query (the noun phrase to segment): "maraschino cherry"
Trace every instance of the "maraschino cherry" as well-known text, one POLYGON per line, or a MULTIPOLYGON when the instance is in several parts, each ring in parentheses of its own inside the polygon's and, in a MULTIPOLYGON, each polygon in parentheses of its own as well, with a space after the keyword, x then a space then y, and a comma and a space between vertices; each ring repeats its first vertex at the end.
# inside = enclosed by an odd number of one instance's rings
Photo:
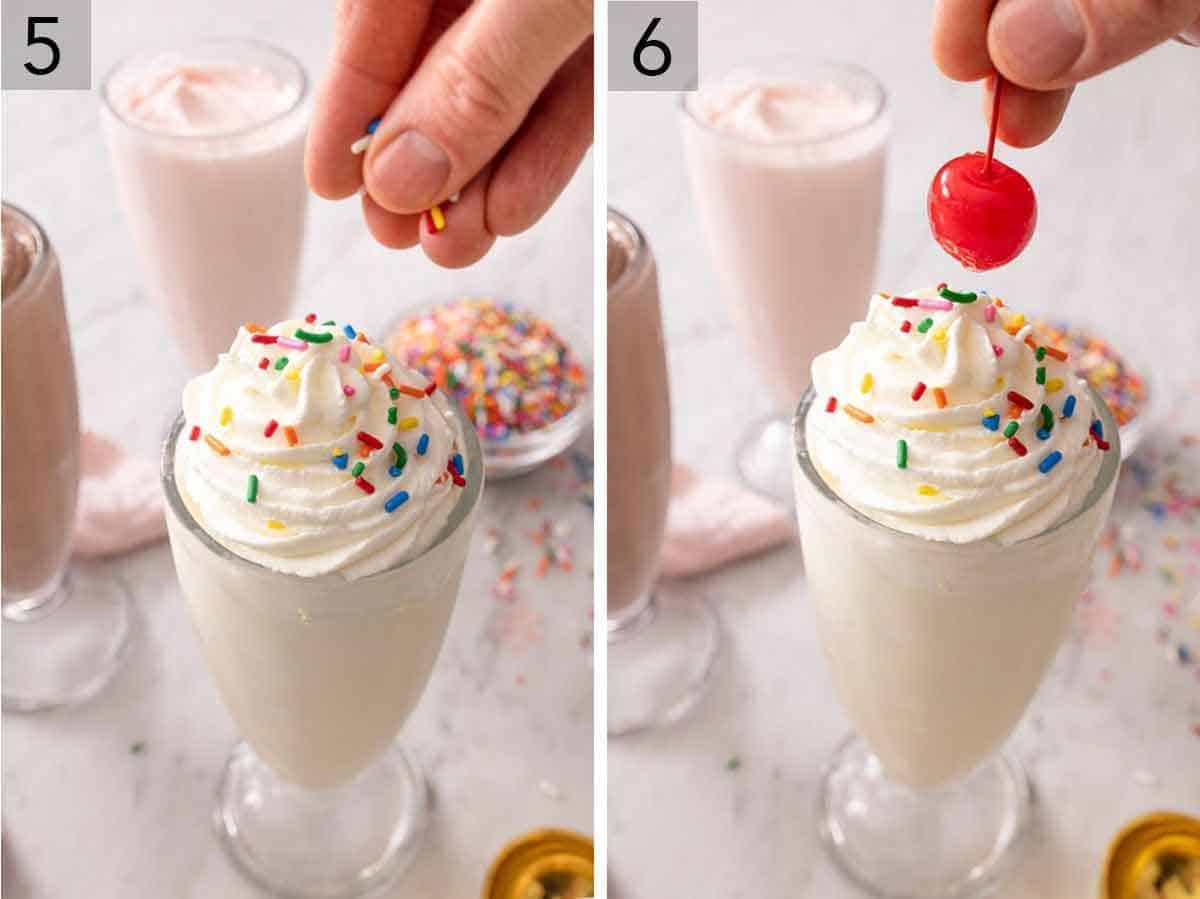
POLYGON ((1028 181, 1017 171, 993 158, 1002 81, 997 75, 987 151, 965 154, 949 161, 938 170, 929 189, 927 207, 933 235, 941 247, 968 269, 980 271, 996 268, 1013 260, 1028 243, 1035 228, 1037 213, 1035 194, 1028 181))

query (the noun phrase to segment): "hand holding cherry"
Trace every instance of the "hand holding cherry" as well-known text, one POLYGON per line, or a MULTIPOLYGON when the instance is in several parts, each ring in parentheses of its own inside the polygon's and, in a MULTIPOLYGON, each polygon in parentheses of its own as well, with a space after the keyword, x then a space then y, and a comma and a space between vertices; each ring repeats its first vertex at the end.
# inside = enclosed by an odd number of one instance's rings
POLYGON ((1002 266, 1016 257, 1028 243, 1036 226, 1037 208, 1035 195, 1028 181, 1017 171, 993 158, 1002 81, 997 77, 987 152, 965 154, 949 161, 938 170, 929 189, 927 205, 932 232, 941 247, 968 269, 982 271, 1002 266))

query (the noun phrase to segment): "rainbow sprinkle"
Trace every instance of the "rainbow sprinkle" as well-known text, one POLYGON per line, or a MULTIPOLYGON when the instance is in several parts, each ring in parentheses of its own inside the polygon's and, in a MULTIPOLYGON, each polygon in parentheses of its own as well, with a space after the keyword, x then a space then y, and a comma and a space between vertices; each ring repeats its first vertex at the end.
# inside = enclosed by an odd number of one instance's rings
POLYGON ((419 419, 414 416, 408 416, 399 420, 397 424, 400 430, 412 430, 418 427, 420 423, 419 419))
POLYGON ((263 433, 265 437, 269 438, 273 436, 278 427, 278 422, 274 419, 270 419, 264 429, 263 433))
POLYGON ((297 329, 294 333, 295 337, 310 344, 320 344, 329 342, 334 338, 331 332, 313 332, 303 329, 297 329))
POLYGON ((224 456, 230 455, 230 451, 227 446, 211 434, 205 435, 205 441, 210 448, 219 455, 224 456))
POLYGON ((392 451, 395 456, 395 466, 402 469, 407 465, 407 451, 400 443, 395 442, 392 447, 392 451))
POLYGON ((865 394, 869 393, 872 389, 873 385, 873 375, 868 372, 863 375, 860 386, 860 393, 865 394))
POLYGON ((989 430, 996 431, 999 429, 1000 419, 998 412, 983 416, 982 425, 989 430))
POLYGON ((368 495, 375 493, 375 488, 373 484, 360 476, 356 476, 354 484, 361 490, 368 495))
POLYGON ((959 292, 953 291, 943 285, 939 290, 939 295, 945 299, 957 303, 967 304, 977 301, 977 294, 973 292, 959 292))
POLYGON ((198 440, 201 434, 201 430, 199 426, 192 426, 189 436, 189 440, 193 441, 193 442, 198 440))
POLYGON ((268 519, 266 522, 266 526, 271 529, 276 530, 281 530, 285 529, 285 525, 279 521, 275 519, 268 519))
POLYGON ((828 413, 832 413, 836 411, 838 402, 835 396, 830 396, 825 406, 825 411, 828 413))
POLYGON ((288 364, 288 356, 281 356, 275 363, 274 367, 276 371, 282 371, 288 364))
POLYGON ((246 496, 246 501, 252 504, 256 503, 258 494, 259 484, 259 480, 257 474, 250 474, 247 481, 246 496))
POLYGON ((925 318, 918 324, 917 328, 918 332, 923 333, 927 332, 933 325, 933 318, 925 318))
POLYGON ((501 441, 550 426, 579 406, 587 392, 587 377, 581 362, 548 321, 527 310, 491 299, 459 299, 437 306, 420 315, 404 320, 387 342, 397 360, 429 377, 426 396, 440 387, 462 407, 484 440, 501 441))
POLYGON ((1047 474, 1062 460, 1062 453, 1056 449, 1042 459, 1038 466, 1040 473, 1047 474))
POLYGON ((1062 412, 1062 416, 1064 419, 1068 419, 1072 417, 1076 406, 1076 398, 1073 394, 1068 396, 1064 403, 1062 412))
POLYGON ((384 508, 387 513, 393 512, 409 500, 410 496, 407 491, 401 490, 396 493, 385 502, 384 508))
POLYGON ((1016 391, 1009 391, 1006 398, 1015 405, 1025 410, 1030 410, 1034 408, 1034 403, 1028 398, 1016 391))
POLYGON ((898 469, 907 469, 908 451, 907 442, 903 439, 898 439, 896 449, 896 465, 898 469))
POLYGON ((936 402, 937 408, 941 409, 946 407, 948 402, 947 396, 944 389, 941 387, 935 387, 932 391, 936 402))
POLYGON ((1027 449, 1021 441, 1014 436, 1009 439, 1008 443, 1011 449, 1020 457, 1024 457, 1027 453, 1027 449))
POLYGON ((926 384, 919 380, 915 385, 911 393, 911 398, 914 402, 919 401, 926 391, 926 384))
POLYGON ((388 423, 393 426, 397 424, 397 408, 393 406, 389 407, 387 417, 388 423))
POLYGON ((1015 435, 1019 428, 1019 422, 1015 420, 1011 420, 1006 426, 1003 433, 1005 438, 1011 438, 1015 435))
POLYGON ((855 406, 846 403, 842 408, 847 415, 862 423, 867 424, 874 422, 874 417, 868 413, 855 406))
POLYGON ((430 440, 429 435, 423 433, 418 441, 417 448, 417 454, 423 456, 427 452, 430 440))
POLYGON ((361 430, 357 433, 356 438, 360 443, 364 444, 374 450, 379 450, 383 448, 383 444, 378 438, 367 432, 361 430))
POLYGON ((345 470, 348 465, 348 453, 344 452, 335 452, 331 457, 331 461, 334 466, 340 470, 345 470))
POLYGON ((360 476, 365 469, 365 463, 359 460, 353 467, 351 471, 351 475, 356 478, 360 476))
POLYGON ((299 442, 299 437, 295 428, 291 426, 285 426, 284 429, 285 438, 289 446, 296 446, 299 442))
POLYGON ((921 495, 930 497, 938 495, 939 492, 937 488, 931 485, 921 485, 917 488, 917 492, 921 495))

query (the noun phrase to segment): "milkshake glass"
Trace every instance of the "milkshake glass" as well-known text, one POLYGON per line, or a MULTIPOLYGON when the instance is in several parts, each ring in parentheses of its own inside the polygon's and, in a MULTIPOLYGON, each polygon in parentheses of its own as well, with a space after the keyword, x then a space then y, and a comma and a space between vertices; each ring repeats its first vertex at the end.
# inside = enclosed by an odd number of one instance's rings
POLYGON ((58 259, 44 231, 28 214, 5 202, 3 206, 3 578, 3 709, 29 712, 87 699, 107 684, 125 657, 129 631, 128 597, 122 586, 91 574, 68 573, 78 490, 80 449, 76 381, 58 259))
POLYGON ((303 241, 307 201, 303 157, 308 111, 308 83, 302 64, 282 50, 250 39, 210 39, 180 48, 138 53, 115 66, 101 87, 102 117, 119 196, 140 257, 147 291, 166 318, 176 342, 193 368, 200 369, 228 347, 228 336, 244 320, 273 322, 285 316, 293 298, 303 241))
POLYGON ((620 212, 608 210, 608 668, 608 733, 618 735, 679 719, 693 707, 705 689, 717 655, 720 638, 714 611, 702 597, 662 598, 654 589, 670 494, 671 471, 670 403, 656 267, 650 248, 638 228, 620 212))
MULTIPOLYGON (((414 859, 428 814, 425 780, 416 759, 394 740, 426 687, 446 632, 458 592, 483 487, 482 455, 475 432, 461 410, 436 393, 414 402, 454 425, 461 481, 436 531, 413 523, 419 537, 383 569, 349 574, 345 568, 308 576, 277 569, 300 563, 281 555, 277 567, 253 561, 213 537, 213 497, 199 492, 211 478, 183 453, 213 435, 229 455, 213 460, 235 466, 255 451, 241 435, 230 436, 213 422, 197 440, 183 415, 175 422, 163 450, 162 469, 170 544, 184 598, 209 668, 242 737, 225 766, 214 816, 217 834, 232 861, 247 877, 274 894, 303 897, 367 896, 393 880, 414 859)), ((303 542, 304 521, 335 521, 333 534, 363 531, 343 515, 353 501, 375 503, 382 518, 387 495, 403 484, 414 493, 411 501, 386 513, 389 522, 411 509, 433 476, 411 471, 435 452, 413 451, 403 473, 393 475, 394 485, 375 461, 360 475, 339 469, 338 458, 322 447, 328 470, 345 480, 333 488, 312 485, 310 510, 298 507, 294 489, 285 486, 291 470, 305 469, 296 484, 310 484, 317 467, 254 459, 262 480, 254 480, 255 501, 293 510, 290 523, 267 520, 285 546, 294 531, 303 542), (361 499, 318 508, 340 489, 361 499), (379 486, 364 498, 353 485, 366 477, 379 486)), ((269 428, 281 454, 304 452, 304 425, 282 442, 291 425, 269 428)), ((385 433, 367 422, 380 408, 363 404, 341 442, 353 444, 354 427, 385 433)), ((294 390, 318 393, 329 373, 313 364, 294 390)), ((281 377, 265 389, 278 395, 292 388, 281 377)), ((318 343, 304 351, 282 350, 294 359, 313 356, 318 343)), ((359 398, 368 392, 368 374, 356 382, 359 398)), ((380 553, 390 553, 388 538, 372 541, 380 553)), ((256 410, 248 405, 232 415, 250 419, 256 410)), ((272 365, 262 371, 264 386, 276 371, 272 365)), ((348 387, 356 362, 345 366, 348 387)), ((313 417, 308 434, 320 427, 313 417)))
POLYGON ((681 96, 681 124, 692 191, 711 255, 734 325, 750 357, 755 360, 774 408, 768 417, 752 424, 740 440, 737 456, 738 471, 751 487, 779 499, 790 500, 790 408, 808 384, 811 360, 842 337, 874 283, 882 205, 888 121, 885 90, 869 72, 847 63, 786 57, 749 64, 681 96))
POLYGON ((1101 397, 1048 356, 1037 356, 1017 323, 1002 331, 992 310, 990 333, 958 306, 920 332, 894 327, 903 316, 883 295, 838 349, 822 356, 794 418, 794 480, 808 591, 836 694, 858 733, 840 745, 822 778, 818 810, 822 835, 839 866, 863 886, 887 896, 936 897, 971 895, 1005 872, 1028 817, 1031 790, 1019 763, 998 751, 1022 715, 1069 630, 1074 605, 1089 579, 1093 552, 1112 502, 1120 460, 1118 431, 1101 397), (958 377, 932 389, 913 388, 906 375, 939 367, 943 356, 958 377), (971 359, 1014 364, 973 378, 971 359), (1000 425, 1002 396, 1016 397, 1000 425))

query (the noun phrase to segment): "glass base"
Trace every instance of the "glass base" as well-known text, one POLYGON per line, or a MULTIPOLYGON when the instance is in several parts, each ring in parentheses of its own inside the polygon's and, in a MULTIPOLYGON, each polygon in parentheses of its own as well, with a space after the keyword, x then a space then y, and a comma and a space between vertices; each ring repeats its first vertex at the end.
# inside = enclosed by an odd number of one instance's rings
POLYGON ((348 784, 328 790, 311 790, 284 782, 244 742, 236 746, 226 766, 218 789, 214 820, 218 836, 233 864, 250 880, 273 895, 303 899, 347 899, 369 895, 390 885, 415 858, 428 816, 425 778, 416 760, 397 744, 348 784))
POLYGON ((998 753, 961 779, 930 791, 917 791, 886 779, 880 762, 859 737, 852 735, 841 744, 825 771, 818 798, 819 825, 826 847, 845 875, 876 895, 904 899, 941 899, 976 895, 993 885, 1009 868, 1029 818, 1030 789, 1026 774, 1014 760, 998 753))
POLYGON ((2 638, 2 704, 4 711, 29 712, 40 711, 85 701, 103 689, 121 667, 127 655, 131 625, 130 597, 124 586, 112 578, 69 573, 56 592, 38 604, 14 603, 5 606, 0 634, 2 638))
POLYGON ((720 632, 716 613, 706 598, 694 595, 675 597, 656 594, 645 608, 633 618, 615 625, 610 621, 608 637, 608 735, 619 736, 654 726, 670 724, 684 717, 696 704, 707 688, 719 652, 720 632))
POLYGON ((793 437, 790 422, 783 416, 773 416, 755 422, 744 431, 740 439, 736 453, 736 465, 741 478, 745 484, 756 491, 790 506, 794 500, 794 491, 792 467, 793 437))

